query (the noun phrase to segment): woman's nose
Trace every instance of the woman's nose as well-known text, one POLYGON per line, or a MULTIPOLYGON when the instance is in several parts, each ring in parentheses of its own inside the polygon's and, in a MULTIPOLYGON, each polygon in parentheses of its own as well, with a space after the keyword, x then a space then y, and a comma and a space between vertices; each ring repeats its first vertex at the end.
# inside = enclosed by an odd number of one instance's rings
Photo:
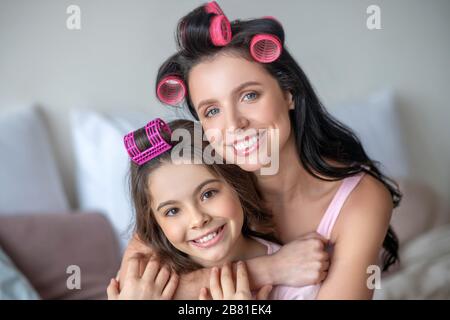
POLYGON ((245 117, 243 115, 233 108, 227 108, 229 109, 227 113, 226 114, 226 130, 230 132, 233 132, 245 129, 248 125, 248 119, 245 117))

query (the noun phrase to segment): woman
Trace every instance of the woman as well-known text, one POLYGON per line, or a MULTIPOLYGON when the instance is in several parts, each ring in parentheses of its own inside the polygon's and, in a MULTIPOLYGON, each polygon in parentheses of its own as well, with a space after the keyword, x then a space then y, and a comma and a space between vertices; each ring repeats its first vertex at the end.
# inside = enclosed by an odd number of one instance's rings
MULTIPOLYGON (((384 247, 383 271, 398 260, 398 241, 389 224, 393 208, 399 204, 401 195, 395 183, 380 172, 373 161, 368 157, 354 133, 329 115, 320 102, 306 76, 284 46, 284 32, 281 25, 271 17, 246 21, 233 21, 231 25, 232 38, 222 43, 215 41, 210 27, 217 16, 223 16, 219 7, 207 5, 196 9, 179 21, 178 38, 179 51, 161 66, 157 79, 157 93, 169 76, 175 76, 185 92, 185 103, 194 117, 200 121, 207 135, 212 129, 221 135, 208 135, 212 145, 228 161, 233 154, 249 160, 238 164, 242 169, 257 173, 259 185, 266 203, 273 212, 279 239, 286 245, 270 259, 247 261, 252 287, 258 288, 265 284, 304 285, 320 282, 325 276, 328 265, 322 244, 328 240, 333 250, 328 274, 317 295, 317 299, 371 299, 373 292, 367 285, 368 267, 377 264, 380 251, 384 247), (258 172, 267 165, 253 162, 254 154, 265 145, 271 146, 275 141, 271 132, 278 132, 279 154, 279 169, 276 174, 264 175, 258 172), (252 41, 261 34, 275 36, 281 47, 279 55, 271 62, 259 60, 252 53, 252 41), (283 270, 267 274, 260 270, 266 266, 271 270, 283 270), (326 240, 314 234, 318 230, 326 240)), ((203 270, 182 278, 177 293, 178 297, 195 298, 208 279, 208 271, 203 270)), ((124 259, 123 270, 129 256, 136 252, 150 252, 150 248, 143 248, 136 237, 130 244, 124 259)))

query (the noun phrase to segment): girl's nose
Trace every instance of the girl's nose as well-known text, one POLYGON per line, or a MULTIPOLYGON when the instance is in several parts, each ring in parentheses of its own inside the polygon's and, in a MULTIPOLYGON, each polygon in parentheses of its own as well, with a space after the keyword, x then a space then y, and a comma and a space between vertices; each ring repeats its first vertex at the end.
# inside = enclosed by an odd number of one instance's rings
POLYGON ((211 216, 206 213, 201 211, 197 209, 194 209, 191 216, 191 227, 194 229, 200 229, 202 228, 210 222, 211 218, 211 216))

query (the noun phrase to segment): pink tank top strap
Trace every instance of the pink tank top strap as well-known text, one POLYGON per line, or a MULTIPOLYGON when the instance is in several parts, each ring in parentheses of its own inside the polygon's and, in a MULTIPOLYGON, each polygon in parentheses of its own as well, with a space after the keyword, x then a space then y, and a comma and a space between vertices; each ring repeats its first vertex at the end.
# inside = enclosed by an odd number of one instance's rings
POLYGON ((316 231, 327 239, 330 239, 333 228, 339 214, 346 200, 355 187, 356 187, 364 175, 364 173, 345 178, 342 182, 338 190, 333 198, 324 215, 316 231))

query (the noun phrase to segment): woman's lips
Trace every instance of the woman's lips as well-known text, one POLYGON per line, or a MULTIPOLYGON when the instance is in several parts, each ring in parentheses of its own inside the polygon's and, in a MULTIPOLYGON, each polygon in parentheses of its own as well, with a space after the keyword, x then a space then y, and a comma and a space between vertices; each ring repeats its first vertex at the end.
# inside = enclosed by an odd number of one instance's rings
POLYGON ((204 248, 208 248, 213 246, 219 242, 223 237, 224 231, 226 225, 223 225, 216 230, 216 235, 212 238, 204 242, 200 242, 192 240, 188 242, 197 247, 204 248))
POLYGON ((254 135, 250 137, 247 137, 244 139, 236 141, 232 144, 233 152, 234 150, 235 155, 240 156, 247 156, 259 148, 260 144, 261 137, 263 136, 263 133, 259 133, 256 135, 254 135))

